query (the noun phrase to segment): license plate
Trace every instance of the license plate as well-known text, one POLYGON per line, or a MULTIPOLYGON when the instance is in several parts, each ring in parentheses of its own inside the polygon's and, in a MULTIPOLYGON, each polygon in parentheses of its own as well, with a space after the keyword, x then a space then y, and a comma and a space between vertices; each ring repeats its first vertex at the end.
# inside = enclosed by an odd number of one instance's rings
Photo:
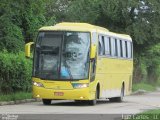
POLYGON ((54 92, 54 95, 57 96, 63 96, 65 94, 62 92, 54 92))

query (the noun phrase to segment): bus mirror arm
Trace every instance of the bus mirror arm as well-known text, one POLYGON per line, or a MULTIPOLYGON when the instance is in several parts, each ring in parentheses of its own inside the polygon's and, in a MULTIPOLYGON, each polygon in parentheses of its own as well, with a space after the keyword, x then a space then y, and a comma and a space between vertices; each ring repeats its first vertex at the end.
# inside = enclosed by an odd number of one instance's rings
POLYGON ((96 45, 91 45, 91 55, 90 56, 91 60, 95 58, 96 54, 96 45))
POLYGON ((25 47, 25 54, 26 58, 31 58, 31 45, 35 44, 33 43, 35 42, 30 42, 26 44, 25 47))

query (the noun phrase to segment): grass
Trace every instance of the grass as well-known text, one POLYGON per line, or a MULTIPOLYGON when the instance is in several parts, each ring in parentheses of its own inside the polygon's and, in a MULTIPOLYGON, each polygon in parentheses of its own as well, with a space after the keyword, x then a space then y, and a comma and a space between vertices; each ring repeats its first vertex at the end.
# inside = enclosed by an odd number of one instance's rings
POLYGON ((144 114, 160 114, 160 109, 153 109, 155 110, 151 110, 144 112, 142 113, 144 114))
POLYGON ((135 91, 140 90, 138 89, 149 91, 155 91, 156 90, 156 86, 150 85, 152 84, 143 83, 139 83, 137 84, 133 84, 132 90, 135 91))
POLYGON ((30 99, 32 98, 32 93, 20 92, 16 92, 18 93, 6 94, 8 95, 0 94, 0 101, 13 101, 17 100, 30 99))
POLYGON ((126 117, 122 120, 160 120, 160 109, 153 109, 155 110, 151 110, 143 112, 139 114, 128 116, 124 116, 126 117))

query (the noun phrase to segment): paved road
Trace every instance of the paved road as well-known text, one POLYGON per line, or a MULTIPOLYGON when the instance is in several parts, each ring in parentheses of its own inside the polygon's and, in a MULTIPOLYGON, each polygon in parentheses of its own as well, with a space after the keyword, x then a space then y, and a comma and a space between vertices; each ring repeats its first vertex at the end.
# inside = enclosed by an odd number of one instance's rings
MULTIPOLYGON (((160 92, 151 92, 153 93, 148 93, 141 95, 136 95, 126 96, 123 103, 113 103, 106 100, 99 100, 96 106, 88 106, 87 104, 77 103, 73 102, 75 101, 52 101, 52 105, 46 106, 44 105, 40 102, 25 103, 25 104, 12 105, 0 106, 0 114, 42 114, 40 115, 44 114, 73 114, 102 114, 100 115, 109 114, 135 114, 146 110, 153 109, 160 109, 160 92)), ((91 116, 94 118, 97 116, 91 116)), ((61 120, 59 119, 54 119, 57 120, 61 120)), ((60 116, 62 117, 64 115, 60 116)))

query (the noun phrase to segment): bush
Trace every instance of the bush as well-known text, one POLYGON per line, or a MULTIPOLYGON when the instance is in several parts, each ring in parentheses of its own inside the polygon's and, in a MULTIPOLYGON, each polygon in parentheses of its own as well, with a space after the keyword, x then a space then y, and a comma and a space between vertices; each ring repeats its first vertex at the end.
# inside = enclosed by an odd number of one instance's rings
POLYGON ((156 87, 150 84, 141 82, 142 83, 134 84, 133 85, 132 89, 133 91, 142 90, 151 91, 155 91, 156 89, 156 87))
POLYGON ((0 101, 13 101, 18 100, 31 99, 32 97, 32 93, 28 92, 30 93, 26 92, 15 92, 17 93, 4 94, 0 94, 0 101))
POLYGON ((160 87, 160 73, 159 75, 160 71, 160 43, 158 44, 153 46, 149 48, 145 51, 145 53, 139 55, 135 55, 134 66, 134 81, 132 82, 137 83, 144 82, 157 86, 159 85, 160 87))
POLYGON ((6 52, 0 52, 0 68, 1 66, 0 73, 0 92, 1 92, 5 94, 10 93, 21 91, 23 91, 27 92, 31 91, 31 78, 32 62, 31 60, 25 59, 24 53, 22 52, 21 52, 17 54, 10 53, 6 52))

